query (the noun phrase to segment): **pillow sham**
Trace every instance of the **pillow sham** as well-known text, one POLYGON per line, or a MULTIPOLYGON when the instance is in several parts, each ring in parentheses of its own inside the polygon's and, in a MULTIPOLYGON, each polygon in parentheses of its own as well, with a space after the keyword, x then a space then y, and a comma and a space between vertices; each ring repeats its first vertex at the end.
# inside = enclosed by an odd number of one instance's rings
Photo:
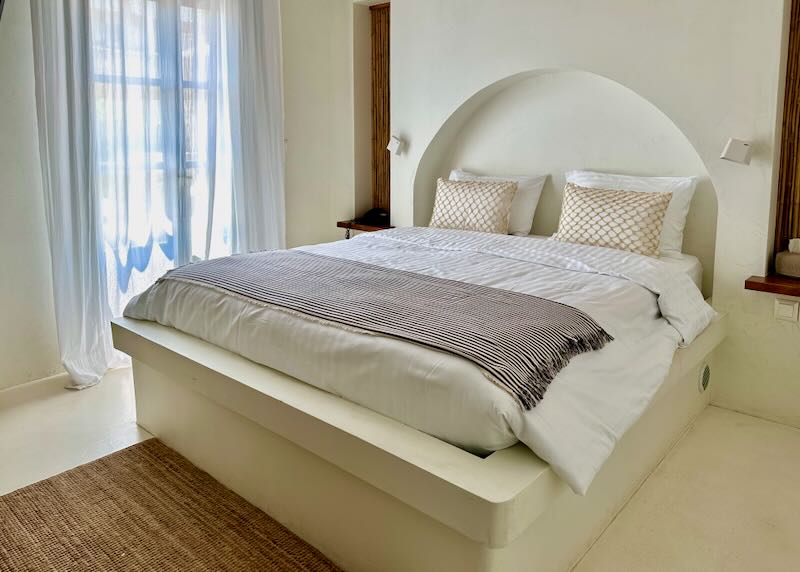
POLYGON ((672 197, 664 219, 660 242, 659 251, 662 256, 678 257, 682 254, 683 235, 690 206, 698 181, 697 177, 644 177, 586 171, 571 171, 566 174, 567 182, 584 187, 652 193, 672 193, 672 197))
POLYGON ((548 175, 534 176, 481 176, 465 170, 456 169, 451 171, 449 179, 455 181, 477 181, 486 182, 509 181, 517 184, 517 192, 512 203, 510 216, 508 233, 513 235, 526 236, 530 233, 535 212, 548 175))
POLYGON ((441 178, 437 180, 437 187, 432 218, 429 227, 469 230, 502 234, 507 234, 511 206, 517 190, 517 183, 506 181, 489 182, 471 181, 452 181, 441 178))
POLYGON ((559 227, 553 238, 562 241, 618 249, 648 256, 658 257, 659 244, 663 223, 668 206, 672 197, 672 193, 646 193, 617 190, 586 188, 568 182, 565 188, 559 227))

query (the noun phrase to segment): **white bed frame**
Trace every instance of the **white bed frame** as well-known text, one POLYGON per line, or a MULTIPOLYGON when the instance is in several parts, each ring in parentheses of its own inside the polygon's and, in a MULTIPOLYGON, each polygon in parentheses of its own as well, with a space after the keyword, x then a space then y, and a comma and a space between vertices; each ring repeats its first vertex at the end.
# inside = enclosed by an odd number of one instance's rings
POLYGON ((119 318, 112 323, 115 346, 133 358, 138 424, 230 488, 277 519, 350 572, 401 571, 563 571, 577 561, 710 399, 710 392, 698 390, 699 373, 725 335, 725 319, 721 316, 689 347, 677 352, 669 377, 645 415, 625 436, 584 497, 574 495, 547 465, 521 443, 483 459, 371 411, 193 337, 154 323, 119 318))

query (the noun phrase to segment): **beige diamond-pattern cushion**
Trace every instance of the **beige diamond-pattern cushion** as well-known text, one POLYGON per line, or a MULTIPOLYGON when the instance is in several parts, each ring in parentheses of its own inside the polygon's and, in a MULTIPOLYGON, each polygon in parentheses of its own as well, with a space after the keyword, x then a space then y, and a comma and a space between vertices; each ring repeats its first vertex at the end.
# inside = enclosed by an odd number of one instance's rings
POLYGON ((660 238, 665 214, 673 193, 643 193, 631 191, 586 188, 568 182, 565 188, 558 231, 552 238, 562 241, 618 249, 654 257, 658 255, 660 238))
POLYGON ((508 230, 511 205, 517 190, 517 183, 510 181, 494 181, 490 182, 474 181, 454 181, 438 178, 433 214, 429 226, 432 227, 478 231, 492 233, 507 234, 508 230))

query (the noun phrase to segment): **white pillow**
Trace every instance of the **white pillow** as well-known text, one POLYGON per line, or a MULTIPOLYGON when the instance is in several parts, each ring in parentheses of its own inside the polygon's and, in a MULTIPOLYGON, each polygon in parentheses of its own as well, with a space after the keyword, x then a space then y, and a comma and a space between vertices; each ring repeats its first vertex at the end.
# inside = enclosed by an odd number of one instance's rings
POLYGON ((672 199, 669 205, 664 219, 660 244, 660 256, 679 257, 682 252, 683 236, 686 220, 697 183, 697 177, 643 177, 585 171, 571 171, 566 174, 566 181, 584 187, 631 191, 638 192, 672 192, 672 199))
POLYGON ((525 236, 530 235, 533 219, 547 176, 480 176, 464 170, 457 169, 451 171, 449 179, 455 181, 506 182, 513 182, 517 184, 517 192, 512 204, 508 230, 509 234, 525 236))

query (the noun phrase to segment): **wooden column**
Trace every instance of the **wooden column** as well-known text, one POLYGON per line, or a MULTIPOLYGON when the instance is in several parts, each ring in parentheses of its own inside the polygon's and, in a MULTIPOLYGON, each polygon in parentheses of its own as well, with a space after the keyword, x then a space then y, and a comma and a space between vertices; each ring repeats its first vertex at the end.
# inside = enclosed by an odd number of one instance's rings
POLYGON ((390 135, 389 47, 390 13, 389 3, 371 6, 372 64, 372 186, 373 208, 382 208, 388 211, 390 207, 390 156, 386 148, 390 135))
POLYGON ((800 237, 800 171, 798 167, 800 162, 800 1, 793 0, 790 17, 790 32, 788 50, 783 125, 776 211, 775 246, 775 253, 786 250, 789 238, 800 237))

